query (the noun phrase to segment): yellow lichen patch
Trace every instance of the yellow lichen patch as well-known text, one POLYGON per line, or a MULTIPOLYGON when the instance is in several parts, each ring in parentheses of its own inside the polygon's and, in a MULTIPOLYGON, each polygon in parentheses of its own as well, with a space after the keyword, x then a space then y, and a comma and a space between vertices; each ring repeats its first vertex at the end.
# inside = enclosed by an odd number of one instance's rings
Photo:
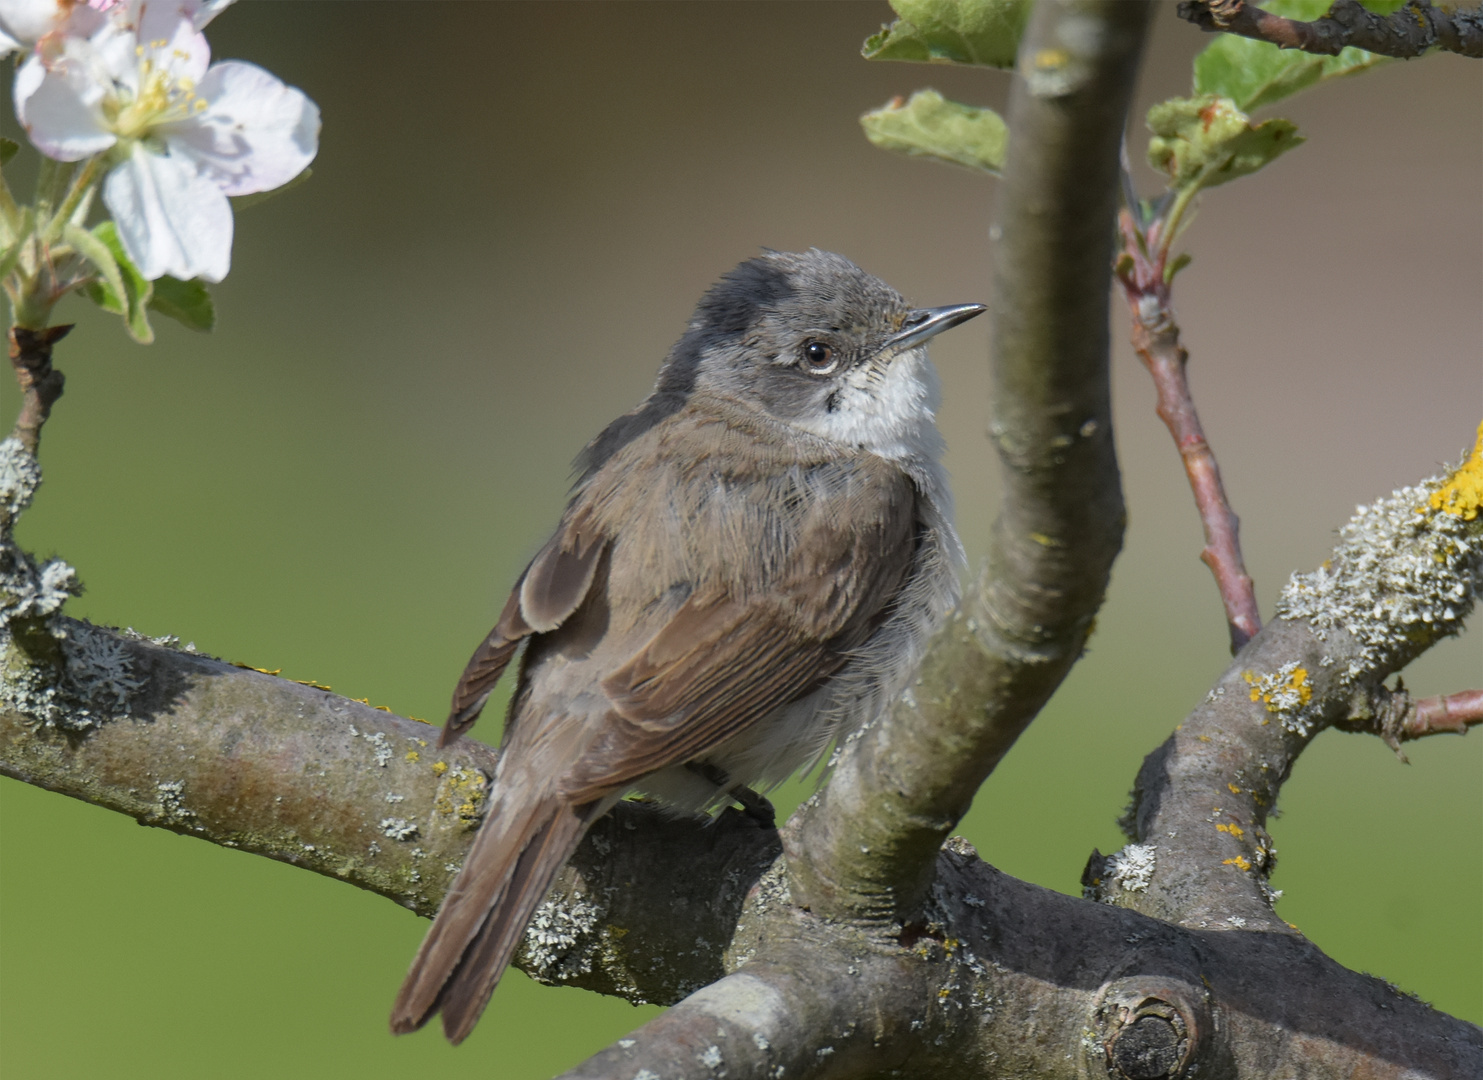
POLYGON ((281 674, 282 669, 265 669, 256 667, 252 665, 240 662, 232 662, 232 666, 236 667, 240 669, 249 670, 272 676, 277 676, 281 674))
POLYGON ((448 771, 448 764, 442 761, 436 761, 431 767, 435 775, 441 776, 448 771))
POLYGON ((316 689, 325 691, 329 691, 333 688, 328 685, 318 683, 317 681, 311 679, 307 680, 291 679, 290 681, 316 689))
POLYGON ((406 753, 405 760, 411 763, 415 763, 420 760, 420 753, 416 750, 411 750, 406 753))
POLYGON ((389 707, 385 706, 374 706, 374 708, 380 711, 391 713, 392 711, 389 707))
POLYGON ((1227 787, 1231 793, 1237 795, 1241 794, 1241 789, 1233 783, 1228 782, 1227 787))
POLYGON ((412 716, 406 718, 416 722, 431 725, 431 721, 429 721, 423 718, 412 716))
POLYGON ((1293 662, 1285 665, 1274 673, 1259 676, 1250 671, 1243 672, 1243 678, 1252 688, 1249 695, 1252 702, 1262 702, 1268 712, 1277 713, 1305 706, 1311 702, 1312 692, 1308 670, 1293 662))
POLYGON ((482 773, 473 769, 460 767, 445 770, 434 800, 434 812, 445 817, 455 817, 464 828, 472 828, 478 825, 487 788, 487 781, 482 773))
POLYGON ((1243 872, 1249 871, 1251 866, 1250 861, 1239 855, 1232 858, 1224 860, 1222 865, 1233 865, 1243 872))
POLYGON ((1472 453, 1459 469, 1450 476, 1444 484, 1431 494, 1429 501, 1430 508, 1469 521, 1476 519, 1483 501, 1483 425, 1480 424, 1477 442, 1472 453))
POLYGON ((1239 826, 1233 823, 1216 824, 1217 831, 1225 832, 1238 839, 1244 835, 1244 830, 1239 826))
POLYGON ((348 699, 358 703, 370 705, 368 698, 352 699, 348 699))

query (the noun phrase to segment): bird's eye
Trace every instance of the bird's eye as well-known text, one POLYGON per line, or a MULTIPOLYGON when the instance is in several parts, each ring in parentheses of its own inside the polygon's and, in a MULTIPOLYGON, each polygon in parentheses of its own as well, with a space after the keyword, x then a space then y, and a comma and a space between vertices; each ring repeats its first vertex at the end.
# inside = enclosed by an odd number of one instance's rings
POLYGON ((820 375, 827 375, 833 372, 837 365, 833 349, 825 343, 817 340, 810 340, 803 345, 801 358, 803 368, 811 374, 820 375))

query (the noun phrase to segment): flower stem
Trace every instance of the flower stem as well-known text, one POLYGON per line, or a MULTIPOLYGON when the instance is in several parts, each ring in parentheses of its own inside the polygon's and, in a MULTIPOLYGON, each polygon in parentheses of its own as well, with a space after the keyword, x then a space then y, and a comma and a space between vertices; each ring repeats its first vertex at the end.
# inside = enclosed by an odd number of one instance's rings
POLYGON ((1160 227, 1159 264, 1166 262, 1169 251, 1181 230, 1182 220, 1191 202, 1203 185, 1197 180, 1179 189, 1160 227))
POLYGON ((49 245, 55 242, 78 207, 97 181, 101 163, 101 155, 95 155, 87 160, 81 171, 77 174, 59 208, 49 221, 44 232, 44 242, 49 245))
POLYGON ((7 245, 12 245, 21 239, 21 213, 3 173, 0 171, 0 224, 4 225, 5 234, 2 241, 7 245))
POLYGON ((49 220, 60 190, 65 181, 62 175, 65 165, 49 157, 42 156, 37 176, 35 203, 38 220, 49 220))

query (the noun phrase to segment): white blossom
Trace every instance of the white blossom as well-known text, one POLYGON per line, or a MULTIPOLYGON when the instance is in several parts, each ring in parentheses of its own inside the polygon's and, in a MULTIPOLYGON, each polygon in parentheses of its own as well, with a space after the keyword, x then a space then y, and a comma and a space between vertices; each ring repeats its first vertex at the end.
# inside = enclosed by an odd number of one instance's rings
POLYGON ((66 31, 43 36, 16 74, 14 96, 19 119, 38 150, 57 160, 73 162, 104 153, 109 170, 102 192, 128 256, 148 279, 164 275, 220 281, 229 270, 233 223, 228 197, 270 190, 298 175, 316 155, 320 120, 316 104, 256 65, 234 60, 211 65, 209 47, 200 29, 226 3, 195 0, 131 0, 109 4, 102 24, 86 36, 66 31))

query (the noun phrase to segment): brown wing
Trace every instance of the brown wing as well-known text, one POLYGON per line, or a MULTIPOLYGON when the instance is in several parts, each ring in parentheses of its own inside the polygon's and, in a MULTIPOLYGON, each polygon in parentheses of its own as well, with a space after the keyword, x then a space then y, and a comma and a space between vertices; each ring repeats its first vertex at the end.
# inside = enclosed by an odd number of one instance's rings
POLYGON ((607 725, 563 779, 560 793, 575 805, 604 796, 657 769, 693 758, 729 739, 774 710, 809 693, 843 665, 850 650, 862 644, 887 616, 914 557, 915 515, 909 505, 880 516, 870 528, 846 532, 829 526, 808 530, 798 564, 763 594, 741 600, 718 591, 691 597, 630 661, 610 674, 601 684, 614 706, 607 725))
POLYGON ((565 521, 522 574, 516 584, 497 623, 469 661, 455 688, 449 715, 439 739, 439 746, 448 746, 474 724, 496 684, 522 642, 530 634, 552 630, 575 611, 589 591, 607 543, 605 536, 591 527, 584 515, 565 521))

